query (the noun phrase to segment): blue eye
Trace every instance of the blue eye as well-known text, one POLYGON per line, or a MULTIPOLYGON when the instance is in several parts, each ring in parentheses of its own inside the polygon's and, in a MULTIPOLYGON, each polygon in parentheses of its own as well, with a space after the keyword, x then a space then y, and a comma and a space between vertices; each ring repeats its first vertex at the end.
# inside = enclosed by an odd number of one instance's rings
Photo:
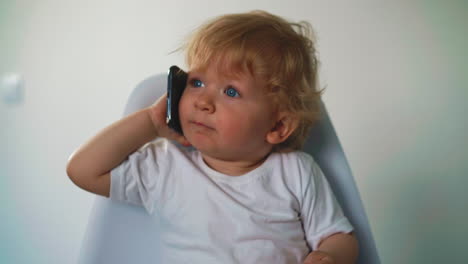
POLYGON ((194 87, 203 87, 204 85, 202 81, 198 79, 195 79, 191 80, 191 85, 194 87))
POLYGON ((238 94, 237 90, 231 87, 230 87, 224 92, 228 95, 226 96, 233 97, 239 97, 239 92, 238 94))

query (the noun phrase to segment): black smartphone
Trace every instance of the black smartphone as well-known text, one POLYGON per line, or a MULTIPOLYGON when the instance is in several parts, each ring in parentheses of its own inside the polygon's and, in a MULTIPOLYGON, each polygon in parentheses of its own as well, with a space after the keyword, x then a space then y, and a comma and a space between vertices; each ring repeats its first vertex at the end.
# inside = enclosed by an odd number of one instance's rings
POLYGON ((188 74, 182 70, 178 67, 174 65, 175 66, 171 66, 168 72, 167 95, 167 103, 166 122, 170 128, 176 131, 181 134, 183 134, 182 129, 180 123, 179 114, 179 110, 178 108, 180 99, 186 86, 188 74))

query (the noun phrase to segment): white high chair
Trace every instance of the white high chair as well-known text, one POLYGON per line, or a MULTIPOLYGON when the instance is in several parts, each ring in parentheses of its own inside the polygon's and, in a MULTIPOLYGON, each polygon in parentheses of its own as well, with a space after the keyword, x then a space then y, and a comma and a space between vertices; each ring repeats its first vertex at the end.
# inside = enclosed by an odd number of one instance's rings
MULTIPOLYGON (((79 264, 91 264, 158 263, 158 224, 156 215, 150 216, 144 208, 113 201, 105 197, 97 196, 90 217, 78 261, 79 264)), ((355 228, 355 233, 359 242, 359 253, 358 264, 379 264, 380 261, 368 221, 355 183, 347 161, 325 108, 322 103, 323 113, 321 121, 313 128, 303 150, 313 156, 322 169, 346 215, 355 228)), ((138 84, 131 94, 124 111, 124 115, 127 115, 152 104, 159 97, 166 92, 167 77, 164 73, 150 77, 138 84)))

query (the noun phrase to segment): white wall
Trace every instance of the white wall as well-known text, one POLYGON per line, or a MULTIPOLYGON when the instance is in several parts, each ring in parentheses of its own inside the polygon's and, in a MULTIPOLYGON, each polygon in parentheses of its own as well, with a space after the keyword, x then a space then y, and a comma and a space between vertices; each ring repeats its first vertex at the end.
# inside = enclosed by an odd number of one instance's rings
POLYGON ((188 32, 207 18, 224 13, 263 9, 294 20, 306 19, 314 25, 319 37, 318 45, 322 62, 321 82, 328 87, 324 99, 348 157, 368 214, 383 263, 462 263, 467 257, 464 237, 468 232, 468 195, 464 190, 468 182, 468 139, 466 135, 468 87, 466 2, 456 1, 417 3, 406 1, 379 3, 375 1, 244 0, 240 1, 130 1, 0 0, 0 75, 15 71, 24 77, 24 99, 17 105, 0 101, 0 263, 73 263, 77 256, 94 196, 74 186, 65 175, 65 165, 70 152, 103 127, 119 118, 131 89, 141 80, 154 73, 164 72, 172 64, 183 64, 181 54, 167 55, 177 47, 188 32))

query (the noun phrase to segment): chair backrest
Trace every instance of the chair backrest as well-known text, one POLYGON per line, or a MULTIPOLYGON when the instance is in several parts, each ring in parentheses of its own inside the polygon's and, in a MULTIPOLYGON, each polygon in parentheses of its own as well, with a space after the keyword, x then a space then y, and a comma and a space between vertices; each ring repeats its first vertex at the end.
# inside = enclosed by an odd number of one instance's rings
MULTIPOLYGON (((79 264, 97 263, 101 264, 110 263, 116 264, 123 263, 158 263, 158 225, 156 216, 149 216, 143 208, 116 202, 109 199, 97 196, 89 221, 87 231, 84 238, 79 258, 79 264)), ((325 107, 322 102, 322 120, 313 128, 303 150, 312 155, 320 166, 327 178, 334 192, 346 215, 355 228, 355 233, 359 242, 360 253, 357 264, 379 264, 380 262, 375 244, 363 205, 349 166, 325 107)), ((150 105, 157 99, 166 92, 167 77, 164 73, 150 77, 141 82, 131 93, 124 111, 125 116, 150 105)))

